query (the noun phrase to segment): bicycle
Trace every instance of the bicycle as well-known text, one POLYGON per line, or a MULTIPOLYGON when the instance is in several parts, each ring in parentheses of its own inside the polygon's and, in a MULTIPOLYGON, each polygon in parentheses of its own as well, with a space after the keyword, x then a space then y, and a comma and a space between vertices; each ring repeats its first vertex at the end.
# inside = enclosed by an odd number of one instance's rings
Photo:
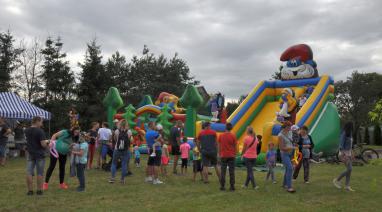
POLYGON ((367 143, 359 143, 353 145, 353 154, 355 159, 358 159, 362 161, 367 164, 368 164, 370 160, 375 159, 379 159, 379 155, 377 151, 371 148, 366 148, 362 147, 367 143))

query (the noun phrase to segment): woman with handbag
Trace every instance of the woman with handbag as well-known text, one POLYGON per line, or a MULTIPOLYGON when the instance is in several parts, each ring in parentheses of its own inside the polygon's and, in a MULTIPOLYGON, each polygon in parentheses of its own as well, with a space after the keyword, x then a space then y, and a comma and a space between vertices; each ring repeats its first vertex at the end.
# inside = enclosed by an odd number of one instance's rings
POLYGON ((346 170, 342 173, 337 178, 333 179, 333 183, 335 187, 341 189, 340 180, 344 177, 346 177, 345 185, 345 189, 348 191, 354 191, 350 186, 350 180, 352 169, 352 161, 353 157, 352 152, 352 139, 353 123, 349 122, 345 124, 343 132, 341 133, 340 142, 340 157, 344 163, 346 167, 346 170))
POLYGON ((246 131, 247 135, 244 139, 244 145, 242 151, 242 161, 244 158, 244 162, 246 166, 247 170, 247 175, 246 180, 243 186, 243 188, 248 188, 249 183, 250 181, 254 189, 258 189, 260 187, 256 185, 256 184, 253 172, 253 166, 255 166, 257 157, 257 150, 258 140, 254 131, 252 127, 248 127, 246 131))

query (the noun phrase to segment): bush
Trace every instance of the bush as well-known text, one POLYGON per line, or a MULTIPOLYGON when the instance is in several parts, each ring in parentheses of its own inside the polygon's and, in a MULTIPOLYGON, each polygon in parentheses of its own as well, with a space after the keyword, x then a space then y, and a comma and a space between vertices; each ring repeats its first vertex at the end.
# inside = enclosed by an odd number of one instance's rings
POLYGON ((378 125, 380 124, 376 124, 374 127, 374 144, 377 145, 382 145, 381 130, 380 126, 378 125))

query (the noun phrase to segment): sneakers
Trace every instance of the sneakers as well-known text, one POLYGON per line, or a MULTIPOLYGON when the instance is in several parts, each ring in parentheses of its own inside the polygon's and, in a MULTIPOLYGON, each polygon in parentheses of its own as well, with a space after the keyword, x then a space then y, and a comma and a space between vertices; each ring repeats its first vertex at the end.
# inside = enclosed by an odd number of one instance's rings
POLYGON ((257 190, 261 187, 258 186, 254 186, 256 187, 253 187, 253 189, 257 190))
POLYGON ((59 185, 60 189, 64 189, 64 190, 68 189, 68 185, 64 183, 63 183, 59 185))
POLYGON ((156 157, 156 153, 154 152, 149 156, 152 157, 156 157))
POLYGON ((277 182, 278 181, 273 181, 273 184, 276 184, 277 182))
POLYGON ((115 181, 115 179, 114 178, 110 178, 109 181, 109 183, 114 183, 115 181))
POLYGON ((231 186, 230 188, 230 192, 231 190, 232 192, 235 191, 235 187, 231 186))
POLYGON ((38 190, 36 193, 36 195, 40 195, 39 196, 43 195, 43 191, 42 190, 38 190))
POLYGON ((346 190, 351 192, 355 192, 355 190, 353 190, 350 186, 346 186, 345 189, 346 190))
POLYGON ((306 184, 310 184, 310 182, 308 181, 303 182, 306 184))
POLYGON ((77 187, 76 191, 79 192, 84 192, 85 190, 85 188, 79 187, 77 187))
POLYGON ((26 195, 29 196, 31 196, 35 193, 32 191, 28 191, 26 195))
POLYGON ((145 178, 145 182, 150 183, 148 182, 153 182, 153 180, 151 176, 145 178))
POLYGON ((163 184, 163 182, 158 179, 154 179, 153 182, 154 185, 163 184))
POLYGON ((334 179, 333 180, 333 184, 336 188, 341 189, 342 188, 339 181, 338 182, 336 178, 334 179))
POLYGON ((245 185, 242 185, 241 188, 246 189, 249 187, 245 185))
POLYGON ((48 183, 45 183, 44 181, 43 186, 43 190, 48 190, 48 183))
POLYGON ((124 185, 125 183, 126 185, 126 180, 125 179, 121 179, 120 182, 120 183, 124 185))

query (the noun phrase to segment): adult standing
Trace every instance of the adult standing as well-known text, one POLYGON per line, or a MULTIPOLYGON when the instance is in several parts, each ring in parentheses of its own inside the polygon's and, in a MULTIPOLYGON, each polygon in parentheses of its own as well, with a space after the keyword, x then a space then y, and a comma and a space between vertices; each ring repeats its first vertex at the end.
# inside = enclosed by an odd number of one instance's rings
POLYGON ((247 188, 250 182, 255 190, 259 188, 256 184, 253 172, 253 168, 256 164, 257 154, 257 147, 259 143, 259 142, 254 131, 252 127, 247 127, 246 133, 246 137, 244 139, 244 143, 242 151, 242 159, 243 159, 246 166, 247 171, 247 175, 246 180, 243 186, 243 188, 247 188))
POLYGON ((181 137, 183 125, 182 121, 178 120, 175 126, 171 128, 170 134, 171 148, 171 152, 174 157, 173 163, 173 173, 176 174, 177 174, 177 168, 179 157, 181 154, 180 149, 181 137))
POLYGON ((299 150, 302 154, 302 159, 297 165, 294 170, 293 177, 293 179, 297 179, 297 178, 302 165, 304 169, 304 182, 308 184, 309 182, 310 162, 314 145, 312 137, 308 134, 308 126, 304 126, 300 128, 300 131, 297 146, 298 144, 299 150))
POLYGON ((88 162, 87 166, 89 170, 90 169, 92 168, 92 164, 95 152, 97 136, 98 135, 99 123, 97 122, 92 122, 91 124, 91 128, 88 132, 87 135, 90 139, 88 143, 89 154, 88 157, 88 162))
POLYGON ((216 173, 220 183, 220 178, 221 174, 220 171, 220 167, 217 166, 217 157, 218 149, 217 136, 215 131, 211 129, 210 124, 209 122, 205 122, 204 125, 203 129, 199 134, 197 140, 198 140, 197 144, 201 152, 202 157, 203 173, 204 183, 209 183, 208 178, 208 169, 210 166, 214 166, 216 173))
POLYGON ((99 152, 97 168, 100 168, 106 160, 106 158, 109 148, 111 148, 112 144, 112 134, 113 134, 107 122, 104 122, 103 121, 101 129, 100 127, 98 131, 97 139, 99 142, 99 148, 98 152, 99 152))
POLYGON ((159 170, 161 163, 161 146, 157 145, 160 140, 161 140, 160 135, 156 130, 155 122, 150 122, 148 125, 149 128, 146 133, 146 141, 148 149, 148 159, 146 177, 145 181, 147 182, 151 182, 154 184, 162 184, 163 182, 159 180, 158 176, 159 174, 159 170), (155 156, 152 156, 153 151, 154 153, 154 149, 155 147, 155 156), (152 146, 156 143, 157 143, 155 146, 152 146))
POLYGON ((42 195, 43 183, 43 179, 45 160, 45 150, 49 143, 46 139, 44 131, 40 128, 43 126, 43 119, 40 117, 33 117, 31 127, 25 130, 25 132, 27 143, 27 152, 28 150, 27 159, 27 174, 26 179, 28 191, 27 195, 33 195, 33 176, 35 176, 35 168, 37 173, 37 190, 36 195, 42 195))
POLYGON ((229 169, 230 183, 230 190, 233 191, 235 190, 235 161, 237 142, 236 137, 231 131, 233 127, 231 123, 227 123, 226 126, 226 131, 220 135, 218 140, 219 144, 219 150, 221 161, 221 178, 220 183, 221 185, 220 190, 224 191, 225 189, 225 178, 227 167, 227 165, 229 169))
POLYGON ((119 125, 117 130, 115 130, 114 135, 116 143, 114 148, 113 155, 111 170, 111 178, 108 182, 113 183, 115 182, 115 177, 117 169, 117 164, 120 159, 121 162, 121 171, 122 171, 120 180, 122 184, 125 184, 125 178, 127 174, 127 169, 130 158, 130 143, 132 139, 132 133, 129 129, 129 126, 126 120, 122 120, 119 125))
POLYGON ((352 171, 352 161, 353 157, 352 152, 352 139, 353 123, 349 122, 345 124, 343 131, 341 134, 340 141, 340 157, 344 163, 347 169, 336 178, 332 180, 335 187, 341 189, 340 180, 344 177, 346 178, 345 185, 345 189, 348 191, 355 191, 350 186, 350 179, 352 171))
POLYGON ((292 188, 292 179, 293 169, 291 160, 292 154, 293 148, 294 150, 292 134, 290 131, 291 129, 291 123, 287 121, 283 123, 281 127, 281 131, 278 136, 279 146, 280 151, 283 164, 285 168, 284 178, 283 183, 283 187, 287 189, 288 192, 293 193, 296 191, 292 188))
POLYGON ((80 129, 77 127, 75 127, 70 130, 66 130, 66 129, 60 131, 54 134, 51 138, 51 140, 55 140, 56 149, 58 154, 58 158, 57 158, 52 154, 50 154, 50 162, 47 171, 44 184, 43 185, 43 190, 47 190, 48 186, 49 180, 53 172, 57 162, 58 159, 59 163, 59 174, 60 188, 63 189, 68 189, 68 185, 64 182, 65 172, 65 168, 67 159, 67 155, 70 151, 70 149, 73 143, 77 143, 79 139, 80 129))
POLYGON ((12 132, 11 130, 6 123, 4 119, 0 117, 0 165, 3 166, 5 165, 6 159, 6 146, 8 141, 8 137, 11 133, 12 132))

